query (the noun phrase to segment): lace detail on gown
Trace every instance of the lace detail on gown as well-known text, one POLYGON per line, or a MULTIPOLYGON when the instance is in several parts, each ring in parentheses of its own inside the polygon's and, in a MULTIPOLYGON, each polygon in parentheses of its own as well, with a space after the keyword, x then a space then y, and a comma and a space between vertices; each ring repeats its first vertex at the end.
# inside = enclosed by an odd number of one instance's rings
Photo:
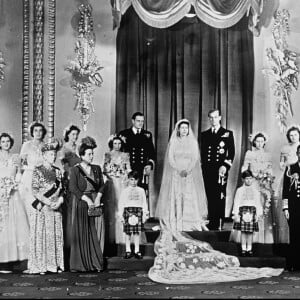
POLYGON ((149 270, 148 275, 151 280, 162 283, 171 284, 186 284, 209 283, 233 281, 248 280, 264 277, 277 276, 281 274, 284 269, 264 268, 241 267, 238 258, 234 256, 227 255, 219 251, 213 249, 208 243, 195 240, 186 234, 182 233, 173 233, 167 230, 162 230, 159 238, 155 243, 155 251, 156 255, 154 264, 149 270))

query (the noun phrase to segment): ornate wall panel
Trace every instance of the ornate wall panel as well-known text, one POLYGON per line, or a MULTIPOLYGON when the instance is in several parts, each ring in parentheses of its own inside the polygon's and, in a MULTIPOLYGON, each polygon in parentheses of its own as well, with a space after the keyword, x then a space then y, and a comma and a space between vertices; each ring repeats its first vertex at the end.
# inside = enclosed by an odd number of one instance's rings
POLYGON ((26 141, 28 137, 29 118, 30 84, 30 30, 29 26, 30 22, 30 4, 29 0, 23 0, 23 77, 22 100, 22 143, 26 141))
POLYGON ((33 39, 34 37, 33 58, 33 117, 34 121, 43 122, 43 76, 44 42, 44 0, 34 0, 34 24, 33 39))
POLYGON ((54 129, 55 97, 55 35, 56 29, 55 31, 56 15, 56 0, 49 0, 48 5, 48 136, 53 137, 54 133, 54 129))
POLYGON ((28 132, 29 124, 33 121, 43 122, 46 115, 47 117, 48 137, 53 137, 54 133, 55 97, 55 52, 56 45, 55 41, 56 27, 56 0, 23 0, 23 80, 22 103, 22 143, 29 138, 28 132))

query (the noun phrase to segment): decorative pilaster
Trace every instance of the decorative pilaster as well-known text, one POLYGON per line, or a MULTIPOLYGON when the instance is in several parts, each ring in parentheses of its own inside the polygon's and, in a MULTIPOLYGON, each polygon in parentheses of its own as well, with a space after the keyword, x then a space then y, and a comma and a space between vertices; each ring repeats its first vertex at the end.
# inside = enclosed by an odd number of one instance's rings
POLYGON ((44 47, 44 0, 34 0, 34 30, 33 34, 34 38, 33 59, 33 121, 43 122, 43 69, 44 47))
POLYGON ((23 76, 22 99, 22 144, 26 141, 28 137, 29 117, 29 110, 30 88, 30 33, 29 29, 30 19, 30 5, 29 0, 23 0, 23 76))
POLYGON ((55 97, 55 44, 55 40, 56 26, 55 28, 56 20, 56 0, 49 0, 48 7, 48 48, 49 46, 48 53, 48 134, 49 138, 53 137, 54 133, 54 129, 55 97))

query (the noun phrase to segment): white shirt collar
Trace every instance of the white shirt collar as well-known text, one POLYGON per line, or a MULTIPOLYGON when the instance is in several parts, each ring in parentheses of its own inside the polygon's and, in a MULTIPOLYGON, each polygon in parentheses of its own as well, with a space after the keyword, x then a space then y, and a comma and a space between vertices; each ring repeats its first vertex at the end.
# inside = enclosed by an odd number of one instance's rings
POLYGON ((211 128, 212 132, 216 132, 217 133, 221 126, 219 125, 215 127, 213 127, 211 128))
MULTIPOLYGON (((132 129, 135 135, 136 133, 137 135, 138 129, 133 126, 132 129)), ((140 131, 141 133, 141 128, 140 131)))

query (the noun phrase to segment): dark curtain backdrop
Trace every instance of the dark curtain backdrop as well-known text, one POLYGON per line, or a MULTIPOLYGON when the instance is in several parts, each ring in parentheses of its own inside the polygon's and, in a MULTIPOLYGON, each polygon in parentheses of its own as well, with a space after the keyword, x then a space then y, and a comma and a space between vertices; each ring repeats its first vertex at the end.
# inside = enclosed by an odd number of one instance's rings
POLYGON ((154 140, 157 151, 157 161, 152 192, 152 211, 155 206, 156 197, 159 190, 164 156, 169 137, 178 119, 185 118, 190 120, 196 135, 200 137, 200 132, 208 128, 209 124, 207 114, 210 109, 216 107, 221 110, 223 126, 234 131, 236 150, 237 154, 231 171, 228 187, 227 216, 231 210, 232 200, 238 180, 241 160, 248 145, 248 136, 252 128, 253 89, 254 69, 253 36, 248 29, 248 20, 246 16, 234 26, 226 29, 216 29, 204 23, 196 17, 183 19, 172 27, 161 29, 151 27, 142 22, 131 6, 122 17, 117 36, 116 125, 117 132, 131 125, 131 116, 136 111, 142 111, 145 115, 145 128, 153 132, 154 140))

